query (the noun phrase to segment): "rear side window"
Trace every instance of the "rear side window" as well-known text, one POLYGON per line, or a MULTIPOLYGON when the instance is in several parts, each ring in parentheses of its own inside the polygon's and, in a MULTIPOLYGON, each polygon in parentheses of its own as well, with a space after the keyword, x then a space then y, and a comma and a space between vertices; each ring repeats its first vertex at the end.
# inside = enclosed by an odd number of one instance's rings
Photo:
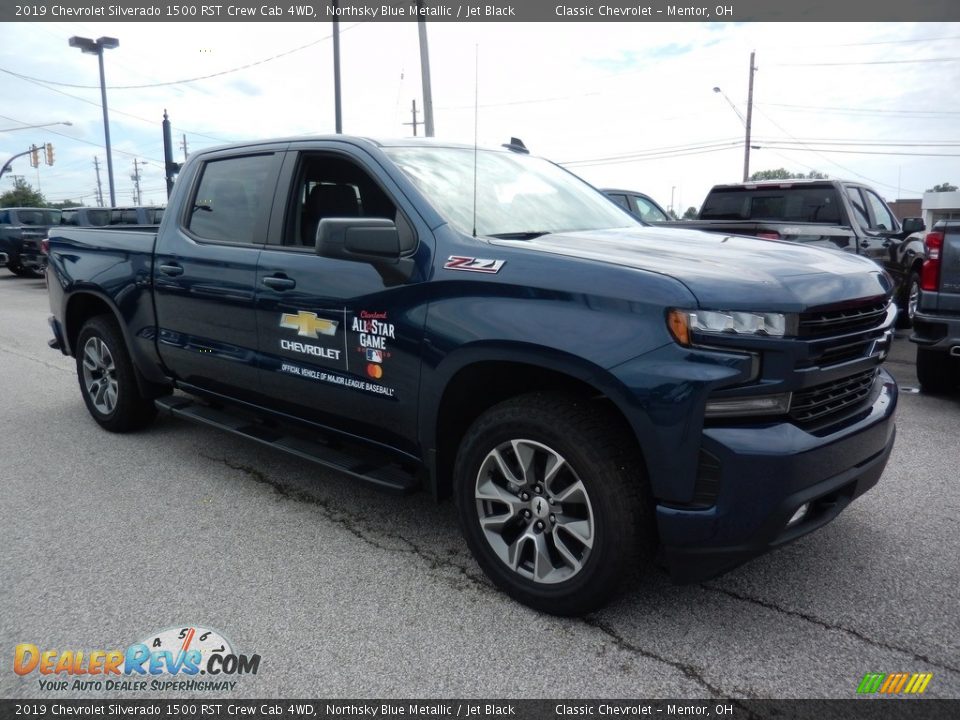
POLYGON ((266 238, 255 237, 254 226, 259 225, 273 191, 269 185, 275 165, 275 155, 270 154, 238 157, 210 161, 204 164, 185 226, 201 239, 233 243, 264 243, 266 238))
POLYGON ((8 212, 4 211, 0 211, 0 224, 10 224, 10 216, 8 212))
POLYGON ((608 197, 624 209, 626 210, 630 210, 626 195, 613 193, 608 195, 608 197))
POLYGON ((87 224, 91 226, 105 226, 109 224, 110 220, 110 211, 106 209, 93 209, 87 211, 87 224))

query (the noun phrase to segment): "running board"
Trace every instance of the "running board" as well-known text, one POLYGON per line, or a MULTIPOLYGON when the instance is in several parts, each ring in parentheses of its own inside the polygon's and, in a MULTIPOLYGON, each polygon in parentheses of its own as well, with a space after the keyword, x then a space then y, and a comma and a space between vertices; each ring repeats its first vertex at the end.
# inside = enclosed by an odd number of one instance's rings
POLYGON ((272 427, 239 413, 232 413, 227 409, 214 408, 183 396, 172 395, 155 399, 157 408, 172 415, 197 422, 229 432, 349 475, 372 484, 383 490, 401 493, 407 493, 417 490, 420 484, 417 477, 384 454, 367 448, 351 447, 341 443, 327 442, 322 439, 312 439, 290 433, 279 427, 272 427))

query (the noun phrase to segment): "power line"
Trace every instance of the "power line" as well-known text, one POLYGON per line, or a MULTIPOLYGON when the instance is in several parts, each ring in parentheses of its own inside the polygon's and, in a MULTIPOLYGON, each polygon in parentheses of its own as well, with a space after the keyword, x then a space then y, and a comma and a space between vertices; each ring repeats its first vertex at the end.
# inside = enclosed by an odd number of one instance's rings
POLYGON ((742 144, 742 140, 735 138, 729 138, 682 145, 656 147, 616 155, 559 162, 560 165, 572 165, 627 159, 634 157, 640 157, 667 152, 693 150, 714 147, 727 147, 732 144, 742 144))
POLYGON ((960 115, 960 110, 903 110, 868 108, 855 108, 831 106, 816 106, 778 103, 765 103, 754 103, 767 107, 775 107, 787 109, 818 111, 832 111, 850 113, 866 113, 873 114, 877 113, 888 114, 919 115, 960 115))
MULTIPOLYGON (((178 80, 136 85, 117 85, 107 86, 107 90, 144 89, 162 87, 189 83, 223 76, 251 68, 293 54, 331 39, 333 35, 328 35, 306 44, 260 60, 206 75, 178 80)), ((0 68, 1 72, 29 81, 64 87, 83 89, 99 89, 100 85, 86 85, 67 83, 29 76, 4 68, 0 68)), ((356 23, 341 30, 341 34, 357 27, 361 24, 356 23)))
POLYGON ((633 156, 592 161, 587 160, 577 161, 576 165, 562 162, 557 164, 564 166, 580 167, 622 164, 651 160, 666 159, 711 153, 742 147, 742 141, 737 141, 726 145, 681 151, 664 152, 640 156, 633 156))
MULTIPOLYGON (((81 102, 100 108, 100 103, 76 96, 53 87, 49 87, 42 82, 44 81, 29 80, 25 78, 21 78, 28 82, 50 91, 81 102)), ((156 120, 152 120, 123 111, 116 109, 110 109, 111 114, 117 114, 132 118, 156 126, 156 120)), ((195 135, 219 142, 223 143, 230 142, 227 140, 177 126, 177 130, 195 135)))
POLYGON ((948 57, 946 58, 928 58, 908 60, 889 60, 873 61, 841 62, 787 63, 770 63, 770 65, 777 67, 816 67, 839 66, 891 65, 896 64, 916 64, 929 63, 952 62, 960 61, 960 57, 948 57))
MULTIPOLYGON (((863 175, 849 168, 848 168, 825 156, 819 151, 813 149, 807 146, 808 151, 812 152, 833 165, 862 179, 870 182, 888 187, 894 187, 883 182, 863 175)), ((758 108, 758 112, 761 114, 774 125, 787 135, 796 141, 798 139, 763 111, 758 108)), ((907 189, 907 191, 916 193, 920 191, 907 189)), ((794 149, 805 149, 803 147, 794 149)))

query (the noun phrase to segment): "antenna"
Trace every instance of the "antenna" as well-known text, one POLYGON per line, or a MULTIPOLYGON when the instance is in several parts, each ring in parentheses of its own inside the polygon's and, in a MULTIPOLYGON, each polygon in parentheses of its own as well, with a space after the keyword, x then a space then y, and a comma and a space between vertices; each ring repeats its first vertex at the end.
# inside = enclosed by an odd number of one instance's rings
POLYGON ((478 152, 477 148, 478 142, 478 46, 476 43, 475 48, 475 106, 474 161, 473 213, 473 237, 477 238, 476 223, 477 189, 477 158, 478 152))

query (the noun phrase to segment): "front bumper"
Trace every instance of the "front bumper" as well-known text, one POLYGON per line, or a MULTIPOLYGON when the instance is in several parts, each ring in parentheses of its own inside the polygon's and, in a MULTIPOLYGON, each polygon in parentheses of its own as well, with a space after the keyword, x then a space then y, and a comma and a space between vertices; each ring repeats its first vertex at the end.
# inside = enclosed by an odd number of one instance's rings
POLYGON ((878 378, 879 390, 870 406, 853 422, 830 434, 812 434, 788 422, 775 422, 765 426, 708 428, 703 431, 702 448, 718 460, 721 470, 716 503, 708 509, 696 510, 659 505, 656 512, 661 544, 661 557, 676 582, 685 583, 705 580, 826 525, 857 497, 876 485, 886 465, 895 439, 895 412, 898 395, 896 383, 882 368, 878 378), (788 527, 789 520, 804 503, 811 503, 806 517, 788 527))

